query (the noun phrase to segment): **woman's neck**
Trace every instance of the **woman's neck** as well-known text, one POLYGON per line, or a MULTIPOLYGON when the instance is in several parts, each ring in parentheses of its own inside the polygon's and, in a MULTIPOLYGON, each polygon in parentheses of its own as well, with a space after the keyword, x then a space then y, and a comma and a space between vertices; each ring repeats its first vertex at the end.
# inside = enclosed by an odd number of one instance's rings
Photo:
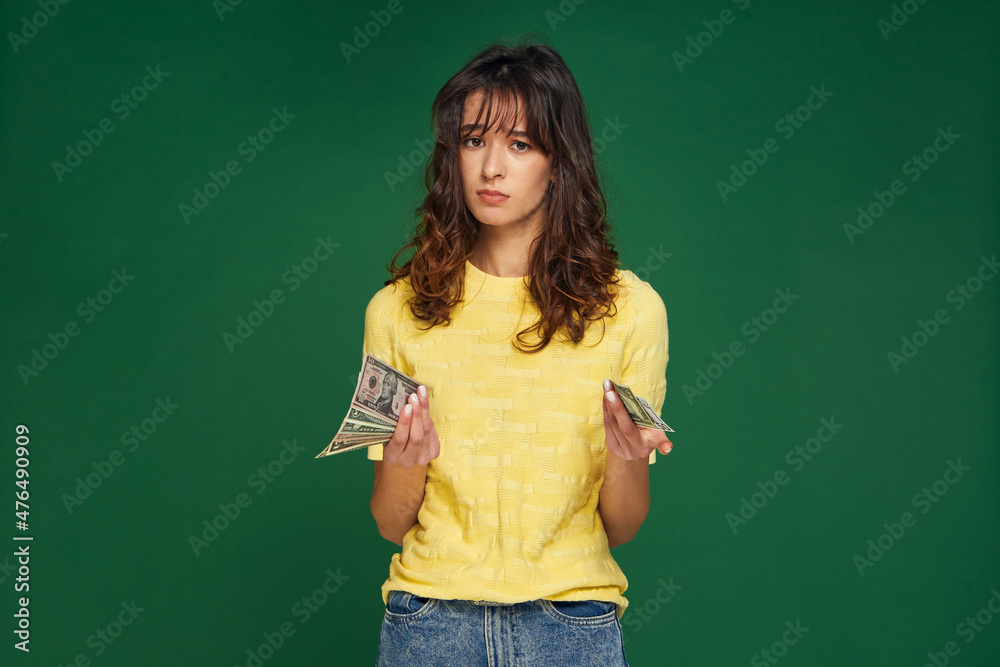
POLYGON ((469 258, 470 262, 482 272, 499 277, 522 277, 529 274, 529 250, 530 240, 520 236, 498 234, 491 228, 481 225, 475 247, 469 258))

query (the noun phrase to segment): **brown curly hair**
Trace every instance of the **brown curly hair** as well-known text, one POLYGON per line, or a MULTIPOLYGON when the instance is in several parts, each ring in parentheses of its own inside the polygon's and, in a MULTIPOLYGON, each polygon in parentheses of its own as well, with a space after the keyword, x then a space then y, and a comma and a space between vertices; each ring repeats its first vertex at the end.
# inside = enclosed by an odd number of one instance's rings
POLYGON ((606 216, 608 207, 598 181, 590 128, 581 93, 563 58, 549 45, 523 42, 512 47, 497 42, 473 57, 440 89, 432 105, 431 125, 437 142, 423 174, 427 195, 415 212, 420 219, 412 239, 398 251, 387 268, 391 275, 385 286, 407 276, 415 294, 409 305, 415 317, 433 325, 451 323, 450 310, 463 299, 465 266, 475 246, 479 225, 464 202, 459 154, 461 143, 460 129, 466 96, 477 90, 484 91, 476 123, 487 110, 482 132, 488 132, 496 121, 509 137, 518 119, 518 99, 523 101, 527 131, 535 146, 553 158, 551 167, 558 177, 545 194, 545 226, 529 249, 528 291, 541 315, 538 322, 517 334, 517 342, 534 330, 539 342, 516 349, 529 354, 543 350, 562 326, 575 344, 584 338, 589 323, 615 314, 618 256, 606 216), (512 112, 491 121, 494 102, 512 112), (414 254, 404 265, 396 266, 399 255, 412 246, 414 254))

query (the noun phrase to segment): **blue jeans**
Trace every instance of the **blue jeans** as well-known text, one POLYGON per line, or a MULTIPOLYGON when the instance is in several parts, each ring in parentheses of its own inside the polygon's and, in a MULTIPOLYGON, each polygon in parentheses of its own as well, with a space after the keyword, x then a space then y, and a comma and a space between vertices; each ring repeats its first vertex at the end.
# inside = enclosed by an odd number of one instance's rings
POLYGON ((563 667, 628 667, 624 651, 622 632, 615 603, 593 600, 574 602, 554 601, 542 599, 502 606, 477 605, 469 601, 419 597, 406 592, 393 590, 389 592, 380 635, 377 667, 425 665, 436 667, 563 667))

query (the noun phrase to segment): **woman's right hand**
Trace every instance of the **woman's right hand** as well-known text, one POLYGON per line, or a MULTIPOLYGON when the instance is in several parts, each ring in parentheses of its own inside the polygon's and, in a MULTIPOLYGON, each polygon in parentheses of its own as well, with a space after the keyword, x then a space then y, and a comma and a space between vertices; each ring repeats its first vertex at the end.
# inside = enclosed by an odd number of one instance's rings
POLYGON ((429 399, 425 385, 420 385, 417 393, 411 394, 401 413, 393 436, 383 448, 383 461, 399 465, 405 468, 427 464, 440 455, 440 442, 429 412, 429 399))

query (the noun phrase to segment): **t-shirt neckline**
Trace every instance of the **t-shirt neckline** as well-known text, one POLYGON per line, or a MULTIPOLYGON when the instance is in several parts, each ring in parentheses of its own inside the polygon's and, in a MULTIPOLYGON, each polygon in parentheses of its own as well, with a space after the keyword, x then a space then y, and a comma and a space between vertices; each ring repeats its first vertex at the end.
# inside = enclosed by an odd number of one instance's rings
POLYGON ((494 293, 513 294, 518 287, 523 284, 527 276, 515 277, 501 277, 486 273, 477 268, 472 262, 466 259, 466 268, 467 288, 471 288, 474 292, 482 289, 483 292, 494 293))

